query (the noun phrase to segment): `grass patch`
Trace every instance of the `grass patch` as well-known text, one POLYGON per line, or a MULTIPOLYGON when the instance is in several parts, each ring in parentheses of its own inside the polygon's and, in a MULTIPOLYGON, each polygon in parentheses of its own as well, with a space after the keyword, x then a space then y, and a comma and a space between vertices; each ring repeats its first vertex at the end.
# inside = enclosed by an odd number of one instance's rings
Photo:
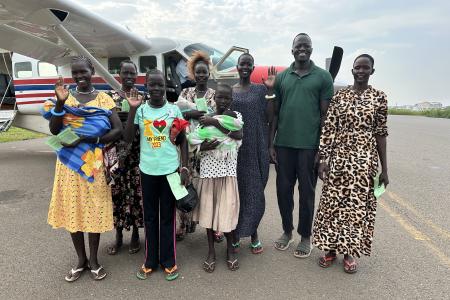
POLYGON ((444 109, 433 109, 421 111, 416 111, 405 109, 389 108, 388 110, 388 114, 393 115, 404 115, 423 116, 437 118, 446 118, 450 119, 450 107, 448 107, 444 109))
POLYGON ((36 132, 29 130, 23 129, 16 127, 11 127, 8 131, 0 133, 0 143, 4 142, 8 142, 26 140, 40 138, 45 137, 48 135, 41 133, 36 132))

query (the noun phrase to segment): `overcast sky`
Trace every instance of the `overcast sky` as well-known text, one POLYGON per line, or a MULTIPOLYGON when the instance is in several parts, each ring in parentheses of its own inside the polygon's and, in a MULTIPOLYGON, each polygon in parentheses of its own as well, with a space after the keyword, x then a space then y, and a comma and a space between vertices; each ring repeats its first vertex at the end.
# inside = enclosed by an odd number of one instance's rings
POLYGON ((330 56, 334 45, 340 45, 344 50, 344 58, 337 80, 352 84, 351 68, 353 60, 359 53, 368 53, 374 56, 376 71, 371 82, 373 86, 386 92, 391 105, 399 104, 412 104, 423 101, 439 101, 450 106, 450 57, 450 2, 443 0, 439 1, 351 0, 285 0, 281 1, 267 0, 231 0, 223 1, 201 0, 162 1, 142 0, 116 1, 82 0, 77 2, 93 11, 113 21, 126 26, 132 31, 150 37, 172 37, 206 43, 224 51, 234 45, 249 48, 258 65, 289 65, 293 59, 290 52, 293 37, 300 32, 306 32, 311 36, 314 48, 312 58, 318 65, 323 67, 325 58, 330 56))

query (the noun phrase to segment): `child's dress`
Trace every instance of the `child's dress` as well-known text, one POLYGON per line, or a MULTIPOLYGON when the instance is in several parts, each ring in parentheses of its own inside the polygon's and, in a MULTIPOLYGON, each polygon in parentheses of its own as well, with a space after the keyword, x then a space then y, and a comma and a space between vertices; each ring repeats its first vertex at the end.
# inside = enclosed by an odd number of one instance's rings
MULTIPOLYGON (((200 152, 200 179, 197 188, 200 201, 193 213, 193 220, 199 222, 200 226, 205 228, 228 233, 235 229, 238 223, 239 211, 239 196, 236 173, 238 149, 242 142, 230 138, 215 127, 209 126, 202 129, 199 125, 197 129, 188 136, 189 144, 199 147, 204 140, 209 140, 216 139, 222 142, 216 149, 202 152, 200 152)), ((222 115, 216 117, 224 128, 234 131, 241 129, 243 125, 241 113, 236 112, 237 118, 222 115)))

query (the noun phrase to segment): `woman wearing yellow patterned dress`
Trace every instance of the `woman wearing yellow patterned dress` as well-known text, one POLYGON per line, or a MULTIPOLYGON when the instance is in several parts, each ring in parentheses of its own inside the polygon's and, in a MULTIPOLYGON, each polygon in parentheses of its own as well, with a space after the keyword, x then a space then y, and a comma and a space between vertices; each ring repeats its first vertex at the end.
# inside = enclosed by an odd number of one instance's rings
POLYGON ((100 280, 106 277, 106 272, 98 262, 97 255, 100 238, 100 233, 113 230, 113 211, 110 187, 107 185, 103 167, 103 160, 101 148, 106 144, 117 140, 121 135, 121 123, 117 114, 114 110, 115 105, 113 100, 105 93, 96 91, 91 82, 91 78, 94 73, 93 65, 88 58, 80 56, 73 59, 71 65, 72 77, 76 84, 75 91, 69 91, 60 77, 55 86, 56 102, 47 101, 45 109, 49 114, 51 134, 56 135, 66 128, 70 128, 77 133, 83 132, 79 139, 71 144, 63 144, 63 148, 57 151, 57 157, 54 184, 48 216, 48 223, 55 228, 64 228, 69 231, 78 257, 78 264, 66 275, 65 281, 72 282, 79 278, 84 270, 89 269, 94 280, 100 280), (88 260, 86 253, 84 238, 84 232, 88 233, 90 255, 88 260), (80 156, 79 148, 86 152, 80 156), (53 103, 53 108, 48 109, 53 103))

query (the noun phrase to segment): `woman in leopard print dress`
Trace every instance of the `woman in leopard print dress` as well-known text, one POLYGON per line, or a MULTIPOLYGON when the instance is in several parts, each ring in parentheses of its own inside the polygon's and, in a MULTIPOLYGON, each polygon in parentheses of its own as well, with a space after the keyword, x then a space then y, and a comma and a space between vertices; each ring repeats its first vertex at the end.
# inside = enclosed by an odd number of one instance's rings
POLYGON ((331 102, 321 137, 319 151, 320 159, 319 176, 324 182, 319 205, 314 224, 313 244, 323 251, 328 251, 319 261, 319 265, 323 267, 329 267, 336 258, 337 254, 344 254, 344 271, 350 273, 356 272, 357 266, 355 258, 361 255, 370 255, 373 236, 377 202, 374 195, 373 178, 377 175, 379 158, 381 163, 380 183, 388 184, 386 156, 387 116, 387 102, 386 95, 381 91, 375 89, 368 85, 369 78, 373 73, 374 60, 370 55, 364 54, 357 57, 354 62, 352 71, 355 84, 336 93, 331 102))

